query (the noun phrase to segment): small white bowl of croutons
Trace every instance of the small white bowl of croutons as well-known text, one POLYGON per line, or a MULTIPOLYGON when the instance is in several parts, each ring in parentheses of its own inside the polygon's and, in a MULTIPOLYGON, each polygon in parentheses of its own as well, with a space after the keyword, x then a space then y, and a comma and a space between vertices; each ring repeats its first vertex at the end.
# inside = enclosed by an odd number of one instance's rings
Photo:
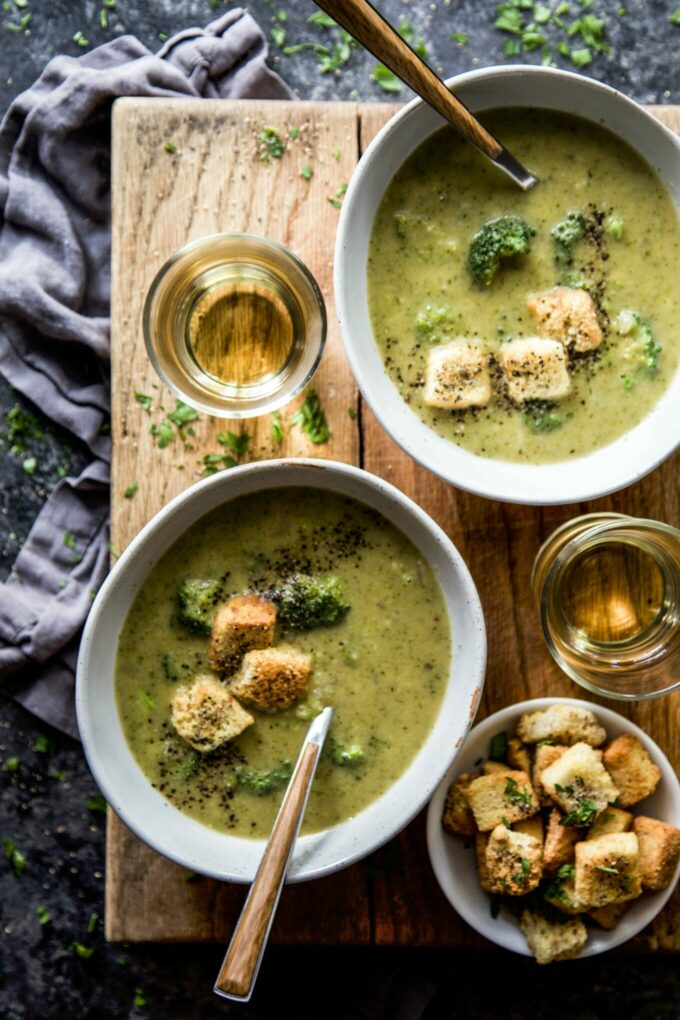
POLYGON ((460 916, 481 934, 499 946, 545 963, 596 955, 620 945, 642 931, 665 906, 680 876, 680 781, 662 750, 644 731, 614 711, 571 698, 540 698, 512 705, 483 720, 470 733, 459 755, 430 801, 427 823, 429 857, 441 889, 460 916))

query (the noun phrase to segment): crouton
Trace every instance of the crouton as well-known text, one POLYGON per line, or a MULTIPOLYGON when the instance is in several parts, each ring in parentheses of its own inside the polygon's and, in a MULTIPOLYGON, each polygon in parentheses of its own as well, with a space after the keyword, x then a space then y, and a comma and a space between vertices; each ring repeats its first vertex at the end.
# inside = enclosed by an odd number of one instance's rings
POLYGON ((636 898, 642 892, 639 871, 639 853, 637 836, 632 831, 601 836, 596 840, 578 842, 575 847, 575 897, 589 908, 597 908, 613 902, 621 902, 636 898))
POLYGON ((240 672, 231 682, 229 688, 232 694, 252 707, 267 711, 284 710, 306 694, 308 681, 311 671, 311 657, 294 649, 281 646, 281 647, 249 651, 244 655, 240 672))
POLYGON ((492 894, 498 893, 501 891, 500 887, 496 887, 492 881, 489 874, 486 861, 486 849, 490 838, 488 833, 475 832, 475 856, 478 881, 481 889, 486 892, 492 894))
POLYGON ((562 342, 565 346, 569 346, 579 353, 594 350, 601 344, 603 337, 602 331, 597 319, 596 308, 592 298, 588 292, 580 288, 556 287, 547 291, 530 295, 527 302, 529 310, 536 319, 541 334, 562 342))
POLYGON ((509 766, 513 769, 523 771, 529 775, 531 774, 531 759, 529 749, 523 745, 521 741, 516 738, 512 738, 508 741, 507 750, 507 761, 509 766))
POLYGON ((606 739, 606 732, 590 710, 560 702, 544 709, 522 715, 517 726, 517 735, 524 743, 533 744, 546 740, 551 740, 559 744, 571 745, 577 743, 587 743, 594 747, 600 746, 606 739))
POLYGON ((567 814, 564 823, 588 829, 594 822, 596 817, 606 806, 617 799, 618 791, 601 761, 601 756, 587 743, 577 743, 570 747, 554 762, 542 771, 541 778, 544 789, 567 814))
POLYGON ((191 685, 179 687, 172 700, 172 723, 179 734, 195 749, 203 752, 212 751, 222 744, 236 737, 255 721, 252 717, 217 678, 206 675, 197 677, 191 685))
POLYGON ((491 386, 488 356, 481 341, 476 338, 469 339, 457 338, 448 344, 432 347, 428 353, 423 394, 423 401, 430 406, 451 410, 485 406, 491 398, 491 386))
POLYGON ((639 816, 634 819, 633 830, 639 841, 639 867, 642 884, 645 889, 658 890, 667 887, 673 877, 680 854, 680 830, 665 822, 643 816, 639 816))
POLYGON ((511 824, 533 815, 538 811, 539 806, 528 776, 523 772, 507 770, 476 778, 470 785, 467 792, 468 801, 474 815, 477 826, 481 831, 489 831, 505 821, 511 824))
POLYGON ((513 831, 530 835, 539 841, 542 846, 544 839, 544 829, 542 816, 537 814, 532 817, 515 823, 513 826, 513 831))
POLYGON ((491 884, 495 887, 499 887, 506 895, 517 896, 525 895, 537 887, 542 875, 541 843, 535 837, 509 829, 503 824, 499 824, 491 832, 486 849, 486 868, 491 884))
POLYGON ((566 745, 552 744, 545 744, 537 746, 535 753, 532 777, 533 786, 541 806, 552 806, 552 799, 548 793, 544 789, 541 779, 542 771, 561 757, 567 749, 566 745))
POLYGON ((640 740, 634 734, 626 733, 617 737, 604 751, 604 765, 611 776, 619 792, 618 803, 622 806, 630 806, 650 795, 656 789, 661 777, 660 770, 653 762, 640 740))
POLYGON ((561 825, 564 815, 555 807, 550 813, 543 848, 544 867, 547 872, 554 873, 563 865, 571 862, 574 857, 574 846, 582 837, 582 833, 574 827, 561 825))
POLYGON ((524 910, 520 920, 520 926, 530 949, 539 964, 547 964, 554 961, 577 957, 587 940, 587 930, 581 918, 574 918, 558 924, 551 923, 541 916, 524 910))
POLYGON ((550 885, 544 895, 545 900, 562 912, 569 915, 575 915, 583 913, 587 908, 576 897, 574 878, 571 874, 570 877, 556 878, 550 885))
POLYGON ((522 339, 518 339, 502 344, 499 349, 499 360, 504 373, 509 398, 519 404, 532 400, 543 400, 558 401, 569 394, 571 386, 565 349, 559 341, 534 337, 522 339))
POLYGON ((484 775, 490 775, 496 773, 504 773, 508 771, 508 766, 504 763, 492 760, 487 760, 482 763, 482 771, 484 775))
POLYGON ((470 784, 477 776, 472 773, 462 773, 451 785, 447 793, 442 816, 442 828, 451 834, 474 835, 476 828, 473 815, 467 800, 467 790, 470 784))
POLYGON ((628 908, 628 902, 615 902, 602 907, 588 911, 588 916, 593 920, 601 927, 607 930, 612 930, 617 925, 628 908))
POLYGON ((633 820, 632 814, 612 806, 608 806, 597 818, 587 834, 585 839, 594 839, 607 834, 628 831, 631 827, 633 820))
POLYGON ((209 665, 218 672, 229 673, 235 669, 243 655, 249 650, 267 648, 273 643, 277 612, 276 607, 272 602, 254 595, 234 597, 220 607, 215 616, 212 626, 209 665))

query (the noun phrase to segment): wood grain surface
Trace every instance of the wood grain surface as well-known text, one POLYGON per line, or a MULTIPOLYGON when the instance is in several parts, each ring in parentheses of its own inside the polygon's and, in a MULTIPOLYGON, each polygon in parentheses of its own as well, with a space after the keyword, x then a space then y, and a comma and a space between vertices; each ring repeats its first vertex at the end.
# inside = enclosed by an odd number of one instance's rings
MULTIPOLYGON (((141 331, 141 311, 146 289, 164 259, 188 240, 216 231, 246 230, 279 240, 298 254, 313 271, 326 298, 329 318, 329 343, 314 384, 327 411, 333 437, 324 447, 311 447, 296 428, 279 448, 272 442, 269 418, 248 421, 255 456, 315 454, 359 464, 392 482, 419 503, 450 535, 469 565, 484 605, 489 641, 489 661, 480 717, 518 700, 545 695, 588 696, 561 673, 545 648, 529 592, 530 567, 539 545, 560 522, 591 509, 610 509, 680 525, 679 454, 638 484, 605 499, 566 507, 536 508, 491 502, 453 489, 418 466, 398 449, 359 399, 337 335, 331 280, 333 244, 338 212, 331 203, 373 135, 394 112, 393 106, 377 105, 125 99, 115 103, 113 122, 113 259, 112 324, 114 468, 111 542, 120 551, 162 504, 201 476, 201 456, 215 451, 220 422, 201 417, 189 450, 178 441, 161 451, 154 447, 148 428, 175 405, 147 362, 141 331), (260 162, 257 136, 264 126, 301 129, 280 161, 260 162), (134 400, 135 391, 154 394, 154 409, 149 414, 134 400), (132 501, 122 495, 133 481, 141 483, 132 501), (298 175, 305 163, 315 168, 310 182, 298 175), (165 141, 172 141, 178 152, 166 152, 165 141)), ((329 878, 285 888, 272 934, 273 942, 292 944, 365 944, 463 947, 489 945, 460 920, 441 893, 428 863, 422 813, 404 832, 366 860, 329 878)), ((247 889, 191 876, 149 849, 109 812, 106 887, 106 934, 113 941, 229 941, 247 889)), ((653 736, 676 766, 680 767, 679 693, 662 700, 620 709, 653 736)), ((665 911, 628 949, 680 950, 680 893, 676 892, 665 911)), ((660 119, 680 133, 680 108, 654 108, 660 119)))

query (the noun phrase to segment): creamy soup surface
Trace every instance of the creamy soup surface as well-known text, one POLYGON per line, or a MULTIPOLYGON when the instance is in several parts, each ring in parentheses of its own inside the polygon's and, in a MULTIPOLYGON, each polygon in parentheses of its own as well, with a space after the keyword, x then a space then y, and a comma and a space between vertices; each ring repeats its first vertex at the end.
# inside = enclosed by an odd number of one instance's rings
POLYGON ((176 807, 209 826, 257 839, 268 835, 285 788, 285 780, 261 795, 241 783, 238 777, 280 770, 282 763, 294 764, 311 718, 326 705, 334 706, 334 718, 307 808, 303 831, 318 831, 354 815, 385 791, 406 769, 434 723, 448 677, 451 649, 448 615, 440 585, 414 545, 380 514, 355 500, 314 489, 287 488, 240 497, 215 510, 191 527, 152 569, 132 605, 120 636, 116 668, 116 693, 120 717, 130 749, 151 783, 176 807), (349 610, 337 624, 304 631, 277 627, 275 644, 284 643, 313 656, 308 696, 286 711, 267 713, 251 710, 256 722, 239 736, 210 753, 194 751, 176 732, 171 721, 171 700, 179 686, 208 671, 208 637, 192 633, 178 622, 177 591, 185 578, 223 579, 223 597, 264 590, 297 573, 336 578, 349 610), (337 748, 360 748, 361 760, 337 764, 337 748))
POLYGON ((476 454, 503 460, 539 463, 567 460, 609 443, 633 427, 653 408, 677 369, 679 352, 680 290, 676 281, 680 259, 680 226, 676 209, 656 173, 628 146, 606 130, 577 117, 538 110, 503 109, 481 117, 484 123, 539 176, 540 184, 525 194, 450 129, 443 129, 424 142, 396 173, 384 196, 373 226, 368 263, 369 304, 374 333, 390 378, 417 415, 438 433, 476 454), (482 339, 494 364, 500 343, 538 335, 536 325, 526 306, 528 295, 564 284, 588 289, 594 298, 605 341, 595 353, 570 358, 571 394, 553 404, 515 406, 504 397, 502 377, 493 378, 494 396, 486 407, 463 410, 436 409, 425 404, 422 389, 430 346, 460 337, 482 339), (471 278, 467 264, 470 242, 486 221, 505 215, 520 216, 534 231, 529 254, 505 260, 490 285, 479 287, 471 278), (582 213, 595 228, 598 237, 577 241, 568 271, 558 270, 551 229, 571 212, 582 213), (618 332, 619 314, 634 311, 650 329, 656 349, 653 371, 630 363, 627 338, 618 332))

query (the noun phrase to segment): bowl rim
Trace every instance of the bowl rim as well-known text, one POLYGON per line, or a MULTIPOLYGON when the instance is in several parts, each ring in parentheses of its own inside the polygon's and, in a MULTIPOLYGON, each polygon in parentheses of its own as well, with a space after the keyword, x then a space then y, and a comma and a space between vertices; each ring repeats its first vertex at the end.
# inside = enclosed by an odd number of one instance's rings
MULTIPOLYGON (((354 227, 354 210, 361 191, 363 179, 388 139, 403 127, 404 122, 428 106, 418 96, 405 105, 382 127, 366 148, 353 172, 340 214, 334 254, 334 292, 342 343, 360 392, 384 429, 406 454, 449 484, 483 497, 523 505, 560 505, 603 497, 640 480, 666 460, 680 445, 680 431, 655 429, 652 457, 631 456, 630 438, 664 406, 672 390, 680 388, 680 365, 654 406, 636 425, 606 445, 575 458, 538 465, 480 457, 441 436, 407 406, 391 381, 395 393, 410 415, 398 424, 390 416, 390 408, 374 394, 375 373, 365 363, 364 351, 375 343, 372 327, 367 337, 351 326, 357 301, 353 269, 349 267, 345 249, 354 227), (567 491, 552 479, 550 488, 540 482, 540 475, 574 465, 587 467, 567 491), (606 459, 615 459, 618 469, 607 478, 603 469, 606 459), (477 476, 471 482, 465 467, 477 467, 477 476), (441 440, 447 444, 446 454, 432 447, 441 440), (509 474, 510 478, 501 483, 494 468, 509 474)), ((524 64, 482 67, 447 78, 445 84, 455 91, 485 80, 500 79, 500 93, 503 79, 533 77, 538 90, 542 80, 562 81, 605 97, 613 110, 618 105, 629 116, 638 117, 676 149, 680 160, 680 138, 637 102, 610 85, 568 70, 524 64)), ((603 127, 627 143, 653 168, 652 153, 644 153, 607 123, 603 127)), ((585 107, 578 115, 594 123, 600 123, 585 107)), ((493 109, 514 102, 501 99, 482 109, 493 109)), ((680 171, 677 196, 673 200, 680 215, 680 171)), ((400 164, 418 147, 409 144, 400 164)), ((430 134, 446 124, 443 118, 430 134)), ((669 183, 662 179, 666 191, 669 183)))
MULTIPOLYGON (((132 602, 149 571, 184 532, 214 508, 247 493, 290 485, 311 487, 348 494, 345 489, 328 484, 329 475, 362 492, 349 497, 373 507, 389 519, 390 506, 401 516, 403 526, 392 521, 418 548, 418 543, 405 530, 407 516, 431 547, 430 555, 419 549, 440 583, 450 622, 455 611, 464 611, 467 628, 460 641, 453 632, 449 674, 440 708, 429 733, 403 773, 383 793, 356 814, 332 827, 300 837, 288 882, 304 881, 336 872, 377 849, 404 828, 426 804, 456 751, 452 743, 450 755, 441 755, 441 747, 449 744, 444 733, 444 709, 457 677, 462 697, 470 697, 470 712, 466 701, 447 725, 455 723, 461 745, 474 717, 484 684, 486 661, 486 633, 482 608, 474 581, 458 549, 437 523, 409 497, 387 481, 352 465, 315 458, 285 458, 248 463, 199 481, 174 497, 142 528, 119 557, 97 595, 85 625, 78 658, 76 685, 76 712, 86 760, 109 805, 129 829, 160 854, 193 871, 221 880, 249 883, 253 878, 266 841, 220 833, 183 813, 153 788, 127 745, 116 706, 114 724, 136 776, 134 783, 142 783, 166 818, 179 816, 182 830, 193 830, 192 846, 209 832, 224 843, 225 855, 229 841, 248 856, 248 873, 229 871, 227 865, 213 866, 200 861, 201 845, 195 855, 176 850, 157 815, 153 821, 141 814, 133 792, 122 788, 115 761, 98 744, 95 733, 95 711, 91 705, 97 672, 101 673, 101 660, 95 657, 98 627, 120 585, 129 586, 114 638, 108 638, 109 656, 114 663, 120 629, 132 602), (337 859, 314 863, 317 853, 322 855, 329 835, 345 826, 354 840, 354 848, 337 859), (398 785, 415 769, 419 780, 418 793, 410 793, 408 811, 386 813, 398 785), (155 556, 146 556, 147 543, 175 518, 174 529, 155 556), (454 667, 458 646, 465 644, 471 669, 462 684, 454 667), (141 580, 136 584, 129 576, 139 561, 143 563, 141 580), (197 506, 189 521, 182 524, 181 514, 193 504, 197 506), (254 488, 238 489, 238 481, 253 479, 254 488), (349 826, 358 822, 363 837, 359 841, 349 826), (202 495, 217 489, 214 502, 201 500, 202 495), (448 597, 444 579, 460 590, 448 597), (287 473, 296 474, 299 468, 306 480, 286 479, 287 473), (432 560, 441 556, 442 576, 432 560), (420 759, 430 740, 433 744, 425 758, 420 759), (436 729, 442 730, 435 742, 436 729), (224 489, 223 499, 216 497, 224 489)), ((111 691, 114 666, 109 666, 111 691)))
MULTIPOLYGON (((563 703, 591 710, 608 731, 628 732, 638 737, 661 770, 661 780, 673 805, 673 819, 660 819, 680 827, 680 780, 667 757, 654 739, 636 724, 613 709, 579 698, 550 696, 532 699, 511 704, 486 717, 470 730, 457 758, 448 769, 428 805, 426 824, 426 839, 430 863, 442 893, 459 916, 479 934, 498 946, 521 955, 533 957, 527 944, 516 940, 519 928, 517 919, 506 913, 494 919, 480 913, 456 895, 467 874, 459 874, 449 864, 446 849, 449 840, 462 839, 444 832, 441 822, 443 803, 450 784, 461 770, 460 759, 471 742, 487 741, 503 723, 508 728, 524 713, 563 703)), ((624 932, 620 929, 597 930, 598 941, 606 943, 597 945, 589 941, 575 960, 598 955, 623 944, 638 935, 662 910, 672 895, 680 877, 680 860, 667 888, 654 892, 648 891, 632 903, 646 905, 632 929, 624 932)), ((474 855, 470 852, 471 871, 474 871, 474 855)))

